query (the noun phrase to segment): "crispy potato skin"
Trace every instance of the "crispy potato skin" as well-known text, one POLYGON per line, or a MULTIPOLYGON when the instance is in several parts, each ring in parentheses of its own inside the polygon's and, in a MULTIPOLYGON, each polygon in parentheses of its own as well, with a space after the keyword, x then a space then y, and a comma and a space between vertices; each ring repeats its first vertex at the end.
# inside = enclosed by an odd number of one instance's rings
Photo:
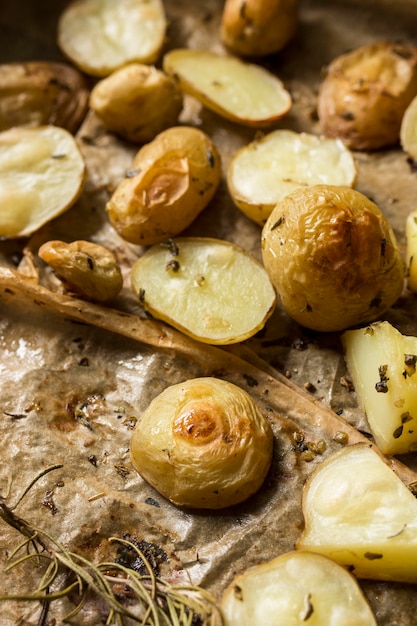
POLYGON ((161 242, 182 232, 208 204, 218 187, 221 177, 221 167, 219 154, 212 141, 203 131, 191 127, 180 126, 170 128, 160 134, 151 142, 141 148, 134 159, 132 169, 133 175, 121 181, 106 207, 110 221, 117 232, 126 240, 132 243, 146 246, 161 242))
POLYGON ((410 45, 392 43, 387 40, 363 46, 337 58, 328 66, 326 75, 320 86, 318 97, 318 114, 323 132, 328 136, 341 138, 348 147, 357 150, 375 150, 398 143, 401 123, 405 111, 417 92, 417 47, 410 45))
POLYGON ((260 57, 275 53, 283 49, 295 34, 298 22, 298 0, 226 0, 223 10, 220 35, 223 42, 228 49, 239 56, 247 56, 260 57))
POLYGON ((72 133, 76 131, 85 117, 88 107, 89 90, 85 79, 79 71, 67 64, 55 62, 33 62, 0 64, 0 132, 15 126, 39 126, 52 124, 64 128, 72 133))
POLYGON ((320 331, 340 331, 355 325, 376 320, 399 298, 404 285, 404 266, 395 236, 385 217, 377 206, 361 193, 348 187, 317 185, 310 187, 297 189, 276 206, 264 227, 262 235, 262 253, 265 266, 289 316, 306 327, 320 331))

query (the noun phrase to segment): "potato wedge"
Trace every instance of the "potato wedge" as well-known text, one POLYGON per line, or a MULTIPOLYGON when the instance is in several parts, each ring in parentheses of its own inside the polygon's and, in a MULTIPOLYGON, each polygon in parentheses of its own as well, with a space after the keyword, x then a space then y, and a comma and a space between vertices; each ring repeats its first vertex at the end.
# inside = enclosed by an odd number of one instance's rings
POLYGON ((280 79, 262 67, 255 64, 247 63, 233 56, 219 54, 209 51, 186 49, 175 49, 164 55, 163 68, 169 74, 176 76, 184 92, 194 97, 211 110, 231 121, 248 126, 263 126, 271 124, 286 115, 290 110, 292 103, 291 97, 280 79))
POLYGON ((417 499, 394 472, 370 446, 361 443, 346 447, 324 461, 315 469, 305 485, 302 504, 305 523, 305 528, 297 543, 298 549, 321 553, 350 569, 357 577, 402 582, 417 582, 417 499))
POLYGON ((154 140, 141 148, 134 159, 131 170, 118 186, 107 204, 106 209, 111 223, 120 236, 132 243, 143 245, 152 245, 179 234, 191 223, 213 198, 221 179, 221 167, 219 154, 215 146, 206 133, 193 127, 179 126, 170 128, 156 136, 154 140))
POLYGON ((407 284, 409 289, 417 294, 417 210, 414 210, 407 216, 406 221, 405 233, 406 237, 406 268, 407 284))
POLYGON ((153 66, 136 63, 132 63, 121 68, 97 83, 92 90, 90 98, 90 107, 97 115, 108 130, 117 134, 128 141, 139 143, 146 143, 154 139, 157 134, 170 127, 176 125, 183 105, 183 98, 182 93, 175 80, 153 66))
POLYGON ((135 262, 131 274, 132 288, 142 304, 155 317, 165 321, 186 334, 203 342, 214 344, 232 344, 247 339, 261 329, 274 310, 276 298, 272 284, 264 268, 249 253, 229 242, 209 238, 183 237, 172 241, 167 245, 154 246, 135 262))
POLYGON ((353 156, 340 140, 316 136, 305 132, 299 133, 288 130, 276 130, 254 141, 238 150, 230 161, 227 173, 227 183, 230 194, 236 206, 253 221, 263 226, 276 204, 298 187, 324 183, 322 184, 353 186, 357 176, 357 169, 353 156))
POLYGON ((191 379, 168 387, 152 401, 139 418, 131 437, 130 450, 132 463, 137 471, 160 493, 179 506, 207 509, 218 509, 234 505, 247 499, 261 487, 271 464, 273 439, 271 427, 249 394, 232 383, 211 377, 191 379))
POLYGON ((346 362, 359 402, 366 414, 370 429, 376 443, 382 452, 393 455, 406 453, 417 450, 417 337, 403 335, 388 322, 378 322, 364 328, 346 331, 342 336, 346 362))
POLYGON ((400 142, 403 149, 413 160, 417 161, 417 96, 415 96, 406 109, 401 122, 400 133, 400 142))
POLYGON ((0 133, 0 237, 7 238, 27 237, 46 223, 59 215, 75 203, 83 188, 85 180, 85 164, 74 137, 66 130, 53 126, 43 126, 34 128, 16 127, 0 133))
POLYGON ((322 129, 327 136, 340 138, 351 148, 357 150, 374 150, 398 143, 402 118, 408 106, 417 93, 417 46, 402 44, 386 41, 382 41, 365 45, 335 59, 329 66, 325 77, 320 87, 318 97, 318 114, 322 129))
POLYGON ((157 60, 163 47, 167 25, 164 6, 161 0, 82 0, 72 0, 61 13, 58 25, 57 41, 63 53, 80 69, 89 75, 104 76, 130 62, 153 63, 157 60))
POLYGON ((295 34, 298 23, 298 0, 226 0, 222 14, 220 35, 222 41, 231 52, 240 56, 260 57, 276 53, 285 47, 295 34))
POLYGON ((363 194, 347 186, 321 185, 298 188, 276 205, 262 230, 262 251, 264 264, 281 299, 282 304, 288 315, 305 327, 320 331, 338 331, 378 319, 401 295, 404 282, 404 266, 398 243, 391 227, 381 210, 363 194))
POLYGON ((0 65, 0 131, 6 130, 14 126, 34 126, 53 125, 62 127, 72 133, 78 129, 86 114, 88 107, 89 90, 84 76, 77 70, 71 66, 63 63, 45 62, 12 63, 0 65))
POLYGON ((367 601, 355 578, 343 567, 323 555, 301 551, 294 551, 282 555, 272 560, 253 567, 235 577, 224 593, 221 602, 221 608, 225 618, 225 626, 253 626, 257 624, 264 626, 292 625, 331 626, 376 626, 377 622, 367 601))

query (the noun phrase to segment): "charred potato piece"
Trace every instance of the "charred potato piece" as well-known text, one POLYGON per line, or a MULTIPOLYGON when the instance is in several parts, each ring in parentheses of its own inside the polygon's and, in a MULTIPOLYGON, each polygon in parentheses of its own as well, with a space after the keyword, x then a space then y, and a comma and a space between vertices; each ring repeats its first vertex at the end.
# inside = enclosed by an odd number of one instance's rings
POLYGON ((88 108, 88 102, 89 92, 86 81, 82 74, 72 67, 63 63, 43 62, 34 62, 20 63, 0 64, 0 131, 6 130, 14 126, 34 126, 53 125, 61 127, 73 133, 77 130, 84 118, 88 108))
POLYGON ((340 331, 356 325, 376 320, 397 300, 403 290, 404 278, 404 266, 397 240, 387 220, 380 209, 363 194, 351 188, 326 185, 318 185, 295 190, 276 205, 264 227, 262 234, 262 251, 264 264, 289 316, 306 327, 320 331, 340 331))
POLYGON ((412 45, 398 44, 387 41, 383 41, 363 46, 339 57, 330 64, 318 93, 318 115, 323 131, 327 136, 340 138, 351 148, 357 150, 374 150, 398 143, 402 119, 405 111, 417 92, 417 47, 412 45))
POLYGON ((132 243, 143 245, 150 245, 161 242, 182 232, 209 203, 218 187, 221 177, 220 157, 216 148, 210 138, 201 130, 186 126, 170 127, 156 136, 154 140, 141 148, 134 159, 131 172, 117 187, 106 207, 110 221, 117 232, 126 240, 132 243))
POLYGON ((90 300, 101 302, 109 301, 115 298, 121 290, 123 283, 121 271, 114 254, 107 248, 89 241, 79 240, 68 243, 61 241, 55 240, 47 242, 40 247, 38 253, 40 258, 52 268, 68 289, 90 300))
POLYGON ((105 127, 128 141, 140 143, 146 143, 152 140, 157 134, 170 127, 176 125, 183 103, 182 93, 174 79, 152 66, 141 64, 129 64, 113 73, 96 84, 91 93, 90 106, 100 119, 105 127))
POLYGON ((138 420, 132 435, 130 448, 132 464, 141 476, 146 480, 160 493, 177 505, 205 509, 219 509, 234 505, 247 499, 261 487, 271 464, 273 437, 270 425, 254 401, 244 390, 229 382, 214 378, 208 377, 192 379, 169 387, 153 400, 138 420))
POLYGON ((240 56, 260 57, 276 53, 285 47, 295 34, 298 22, 298 0, 226 0, 222 15, 220 36, 223 42, 230 51, 240 56))

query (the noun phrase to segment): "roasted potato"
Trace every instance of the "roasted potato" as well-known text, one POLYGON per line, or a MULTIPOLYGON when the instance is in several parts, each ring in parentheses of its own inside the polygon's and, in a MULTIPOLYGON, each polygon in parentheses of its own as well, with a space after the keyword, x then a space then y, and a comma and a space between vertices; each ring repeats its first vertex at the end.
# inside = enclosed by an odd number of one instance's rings
POLYGON ((0 131, 6 130, 14 126, 33 126, 54 125, 64 128, 74 134, 86 115, 88 107, 89 90, 85 79, 79 71, 66 63, 40 62, 12 63, 0 65, 0 131))
POLYGON ((261 487, 271 464, 273 437, 270 425, 252 398, 244 390, 229 382, 214 378, 195 378, 168 387, 150 403, 137 422, 131 438, 130 447, 131 461, 137 472, 160 493, 177 505, 205 509, 219 509, 234 505, 247 499, 261 487))
POLYGON ((322 130, 327 136, 340 138, 351 148, 357 150, 374 150, 398 143, 402 118, 408 106, 417 93, 417 46, 381 41, 360 47, 335 59, 329 66, 325 77, 320 86, 318 97, 318 114, 322 130))
POLYGON ((177 126, 168 129, 157 135, 155 139, 141 148, 133 161, 132 169, 117 187, 106 207, 110 221, 117 232, 126 240, 132 243, 144 245, 151 245, 175 236, 183 231, 209 203, 217 189, 221 178, 221 167, 219 154, 211 139, 202 131, 193 127, 177 126))
POLYGON ((139 143, 146 143, 152 140, 157 134, 170 127, 176 125, 183 105, 183 98, 182 93, 175 80, 153 66, 135 63, 123 67, 97 83, 92 90, 90 98, 90 106, 100 119, 105 127, 128 141, 139 143))
POLYGON ((414 161, 417 161, 417 95, 416 95, 406 109, 403 116, 400 129, 400 142, 403 149, 414 161))
POLYGON ((264 264, 289 316, 306 327, 320 331, 340 331, 356 325, 376 320, 397 300, 403 290, 404 278, 404 266, 397 240, 387 220, 378 206, 361 193, 348 187, 324 185, 297 188, 276 205, 262 231, 262 251, 264 264))
POLYGON ((158 58, 164 42, 167 24, 164 6, 162 0, 117 0, 117 2, 106 0, 72 0, 61 13, 58 25, 57 42, 62 51, 79 69, 88 74, 96 76, 105 76, 130 62, 147 63, 154 63, 158 58))
POLYGON ((410 290, 417 293, 417 210, 413 210, 408 215, 406 219, 405 229, 406 241, 406 271, 407 285, 410 290))
POLYGON ((276 130, 244 146, 233 155, 227 170, 227 183, 229 192, 236 206, 253 221, 263 226, 276 204, 297 187, 322 183, 340 185, 353 186, 357 176, 357 169, 353 156, 340 140, 316 136, 305 132, 299 133, 288 130, 276 130))
POLYGON ((226 0, 222 14, 220 35, 222 41, 229 50, 239 56, 261 57, 275 53, 283 49, 295 34, 298 23, 298 0, 226 0))
POLYGON ((280 119, 288 113, 292 105, 291 96, 280 79, 261 66, 245 62, 238 58, 209 51, 190 49, 176 49, 165 54, 163 61, 163 70, 177 78, 183 91, 199 100, 203 105, 227 119, 246 126, 267 126, 280 119))

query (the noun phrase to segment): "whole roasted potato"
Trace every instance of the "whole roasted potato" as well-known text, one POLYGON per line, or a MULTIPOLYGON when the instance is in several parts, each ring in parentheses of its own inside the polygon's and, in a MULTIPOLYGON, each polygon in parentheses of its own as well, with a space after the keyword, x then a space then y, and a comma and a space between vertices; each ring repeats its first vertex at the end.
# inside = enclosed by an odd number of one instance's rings
POLYGON ((64 63, 50 62, 42 62, 10 63, 0 65, 0 132, 15 126, 34 126, 53 125, 61 127, 73 133, 77 130, 84 118, 88 107, 89 92, 85 78, 78 70, 64 63))
POLYGON ((240 56, 247 56, 260 57, 275 53, 284 48, 294 35, 297 27, 298 19, 298 0, 226 0, 223 11, 221 23, 221 38, 224 44, 234 53, 240 56))
POLYGON ((202 130, 185 126, 176 126, 168 129, 157 135, 155 139, 141 148, 134 159, 131 172, 117 187, 106 207, 110 221, 119 235, 129 242, 142 245, 151 245, 175 236, 187 227, 207 205, 212 198, 218 186, 221 176, 220 158, 217 150, 210 138, 202 130))
POLYGON ((395 236, 387 220, 379 208, 363 194, 349 187, 317 185, 297 189, 276 205, 265 225, 262 234, 262 251, 264 264, 289 316, 306 327, 320 331, 340 331, 355 325, 376 320, 395 302, 402 292, 404 280, 404 266, 395 236))
POLYGON ((318 115, 324 133, 328 136, 341 138, 350 148, 358 150, 373 150, 398 143, 402 118, 406 109, 417 92, 417 46, 381 41, 358 48, 335 59, 329 66, 325 77, 320 87, 318 97, 318 115))
POLYGON ((131 438, 130 450, 132 463, 138 473, 158 491, 176 505, 204 509, 220 509, 244 501, 261 487, 271 464, 273 437, 271 427, 258 406, 244 390, 229 382, 211 377, 193 379, 168 387, 150 403, 137 422, 131 438))
POLYGON ((159 133, 171 126, 176 124, 183 105, 183 97, 181 91, 173 77, 167 75, 153 66, 136 63, 132 63, 116 71, 96 84, 91 93, 90 100, 90 105, 107 129, 132 142, 143 143, 149 142, 159 133))

